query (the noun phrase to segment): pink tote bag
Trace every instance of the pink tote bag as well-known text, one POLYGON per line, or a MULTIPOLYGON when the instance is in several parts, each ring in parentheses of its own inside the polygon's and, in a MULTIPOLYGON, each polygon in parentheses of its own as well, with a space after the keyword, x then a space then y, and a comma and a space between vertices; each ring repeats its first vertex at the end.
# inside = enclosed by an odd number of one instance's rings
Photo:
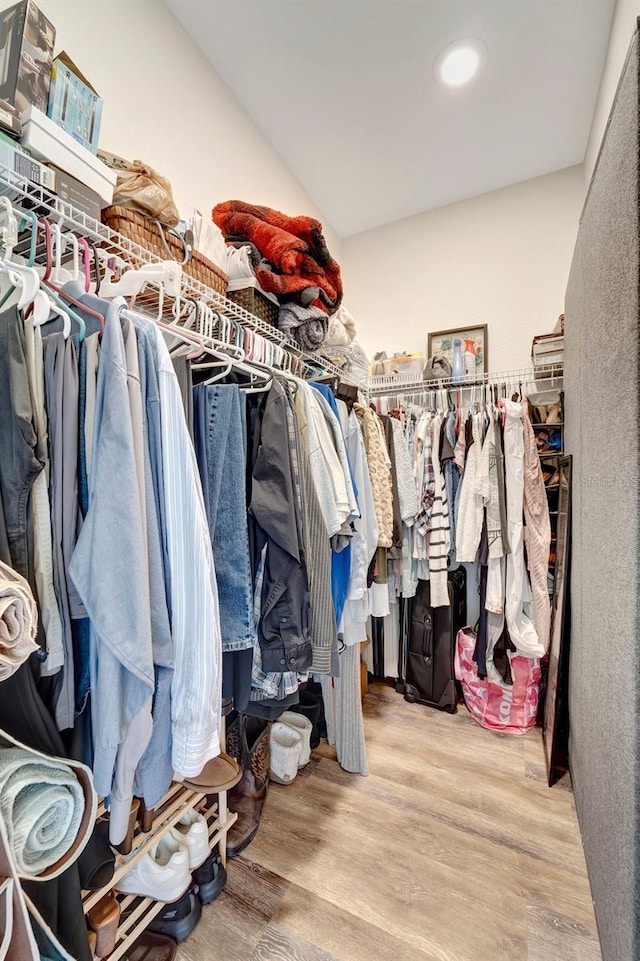
POLYGON ((526 734, 535 725, 538 708, 541 671, 539 659, 515 655, 510 658, 513 684, 509 685, 479 678, 473 656, 477 637, 469 626, 458 631, 455 658, 456 677, 460 681, 466 706, 477 723, 488 729, 516 735, 526 734))

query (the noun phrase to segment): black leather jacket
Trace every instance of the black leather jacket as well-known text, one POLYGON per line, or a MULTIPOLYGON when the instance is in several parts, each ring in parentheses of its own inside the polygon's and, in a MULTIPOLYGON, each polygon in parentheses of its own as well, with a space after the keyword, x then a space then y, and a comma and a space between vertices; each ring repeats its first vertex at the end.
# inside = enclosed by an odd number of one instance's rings
POLYGON ((254 432, 259 427, 259 444, 253 436, 254 459, 251 480, 250 521, 254 522, 251 540, 255 571, 265 543, 267 547, 263 579, 258 637, 261 647, 263 671, 268 672, 303 671, 311 666, 312 652, 309 631, 309 585, 296 520, 293 482, 286 415, 287 397, 281 384, 275 378, 257 418, 250 419, 254 432))

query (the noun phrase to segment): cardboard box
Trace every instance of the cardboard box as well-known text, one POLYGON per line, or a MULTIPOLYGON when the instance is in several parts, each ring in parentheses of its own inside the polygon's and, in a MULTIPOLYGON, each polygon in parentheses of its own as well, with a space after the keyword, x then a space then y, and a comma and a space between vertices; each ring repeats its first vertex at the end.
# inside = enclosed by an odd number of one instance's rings
MULTIPOLYGON (((55 188, 55 176, 52 170, 37 161, 6 134, 0 131, 0 177, 6 168, 20 176, 53 192, 55 188)), ((2 192, 12 200, 11 192, 3 187, 2 192)))
POLYGON ((96 155, 98 148, 103 101, 90 83, 67 54, 63 51, 53 61, 47 111, 47 115, 83 146, 96 155))
POLYGON ((62 201, 71 205, 76 209, 82 211, 99 222, 101 218, 102 201, 99 195, 65 171, 54 166, 50 167, 55 176, 55 192, 62 201))
POLYGON ((21 2, 0 13, 0 98, 15 106, 21 114, 31 104, 44 111, 47 107, 55 36, 55 28, 41 12, 32 0, 21 0, 21 2))
POLYGON ((103 207, 111 205, 117 174, 86 148, 82 146, 45 114, 31 106, 21 117, 23 128, 22 144, 37 158, 53 165, 65 171, 77 180, 99 195, 103 207))

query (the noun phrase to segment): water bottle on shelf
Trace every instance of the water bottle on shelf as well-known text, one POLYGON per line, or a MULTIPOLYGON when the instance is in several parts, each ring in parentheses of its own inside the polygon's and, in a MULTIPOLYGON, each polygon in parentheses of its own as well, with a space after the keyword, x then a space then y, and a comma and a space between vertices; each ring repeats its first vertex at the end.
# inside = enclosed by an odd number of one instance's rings
POLYGON ((459 382, 464 379, 465 371, 464 363, 461 346, 461 338, 455 338, 453 342, 452 372, 451 377, 452 381, 459 382))

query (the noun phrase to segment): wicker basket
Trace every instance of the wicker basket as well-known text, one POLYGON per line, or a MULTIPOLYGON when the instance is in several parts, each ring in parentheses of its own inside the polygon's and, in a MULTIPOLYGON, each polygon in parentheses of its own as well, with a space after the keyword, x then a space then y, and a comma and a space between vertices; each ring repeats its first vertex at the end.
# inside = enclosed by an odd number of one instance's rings
MULTIPOLYGON (((182 262, 184 258, 184 247, 180 239, 162 227, 155 221, 135 211, 119 206, 109 206, 102 211, 102 221, 111 229, 163 259, 168 259, 168 249, 172 258, 178 262, 182 262)), ((197 251, 194 251, 192 257, 183 267, 184 272, 221 295, 226 296, 227 276, 224 271, 197 251)))
POLYGON ((278 314, 279 310, 278 305, 265 296, 262 292, 254 287, 248 287, 232 291, 228 291, 226 295, 228 299, 257 317, 274 327, 278 327, 278 314))

